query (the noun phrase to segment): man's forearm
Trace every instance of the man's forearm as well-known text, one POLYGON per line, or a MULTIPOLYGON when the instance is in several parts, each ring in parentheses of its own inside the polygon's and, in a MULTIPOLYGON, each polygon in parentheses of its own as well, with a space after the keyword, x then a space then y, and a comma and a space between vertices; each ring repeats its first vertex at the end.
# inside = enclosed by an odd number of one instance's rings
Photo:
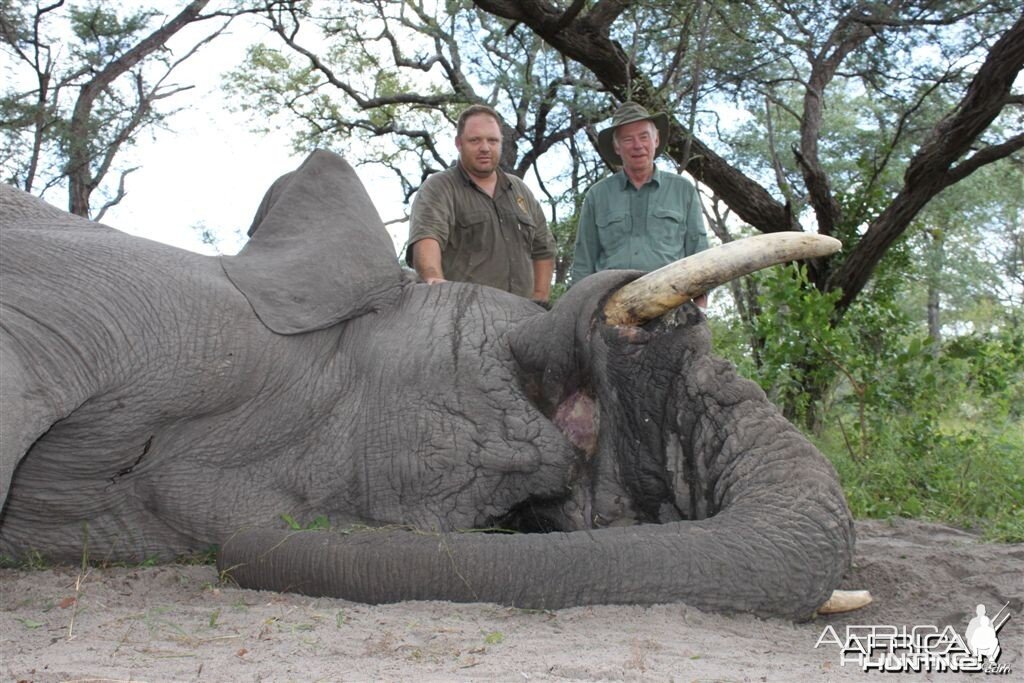
POLYGON ((554 259, 533 260, 534 285, 531 299, 538 301, 548 301, 550 294, 551 281, 554 270, 554 259))
POLYGON ((413 263, 416 271, 424 282, 430 284, 445 281, 441 261, 441 251, 440 244, 432 238, 425 238, 416 242, 413 246, 413 263))

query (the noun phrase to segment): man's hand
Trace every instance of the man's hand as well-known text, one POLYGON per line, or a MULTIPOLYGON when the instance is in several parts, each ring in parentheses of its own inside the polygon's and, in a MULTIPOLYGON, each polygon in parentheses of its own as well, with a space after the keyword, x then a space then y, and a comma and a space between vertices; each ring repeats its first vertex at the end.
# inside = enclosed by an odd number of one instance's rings
POLYGON ((442 277, 424 277, 423 280, 426 284, 431 285, 448 282, 447 280, 442 277))

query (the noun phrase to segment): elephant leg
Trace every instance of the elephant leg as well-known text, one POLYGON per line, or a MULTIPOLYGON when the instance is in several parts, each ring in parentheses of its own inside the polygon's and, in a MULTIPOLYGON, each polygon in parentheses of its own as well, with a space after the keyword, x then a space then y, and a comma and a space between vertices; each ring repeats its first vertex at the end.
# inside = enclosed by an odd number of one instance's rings
POLYGON ((80 403, 69 389, 71 378, 42 378, 35 366, 27 362, 20 343, 15 340, 6 329, 14 316, 6 309, 3 314, 4 329, 0 329, 0 411, 0 511, 6 503, 17 467, 36 441, 49 430, 54 423, 70 414, 80 403))

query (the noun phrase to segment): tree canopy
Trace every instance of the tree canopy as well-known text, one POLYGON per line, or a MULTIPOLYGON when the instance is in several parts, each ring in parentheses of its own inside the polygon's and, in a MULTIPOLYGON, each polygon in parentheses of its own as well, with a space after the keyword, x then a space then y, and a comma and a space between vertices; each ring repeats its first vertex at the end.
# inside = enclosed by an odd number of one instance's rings
POLYGON ((233 17, 246 11, 238 7, 209 11, 210 0, 190 0, 172 17, 145 7, 124 12, 103 2, 69 3, 61 0, 32 7, 9 0, 0 0, 0 46, 12 60, 0 99, 0 137, 3 141, 0 164, 5 181, 42 196, 54 187, 67 188, 69 212, 97 219, 124 197, 126 177, 138 168, 125 168, 118 157, 145 130, 162 124, 174 111, 163 103, 192 88, 170 80, 175 69, 223 32, 233 17), (204 22, 217 24, 176 57, 167 48, 167 41, 187 27, 204 22), (103 206, 93 207, 93 193, 102 186, 106 187, 103 206))

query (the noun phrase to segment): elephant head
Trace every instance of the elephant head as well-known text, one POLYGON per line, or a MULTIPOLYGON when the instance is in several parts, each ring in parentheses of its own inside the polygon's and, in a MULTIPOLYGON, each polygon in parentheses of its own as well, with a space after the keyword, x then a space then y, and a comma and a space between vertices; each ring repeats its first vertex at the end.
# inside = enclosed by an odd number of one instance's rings
POLYGON ((806 618, 828 597, 849 564, 853 542, 852 522, 832 467, 753 385, 712 354, 706 320, 686 298, 762 263, 819 256, 835 247, 826 240, 786 234, 802 246, 776 253, 759 242, 725 250, 728 266, 705 270, 721 251, 642 277, 630 272, 601 272, 576 285, 550 312, 504 292, 467 284, 422 285, 401 272, 380 221, 351 168, 331 153, 318 152, 272 187, 259 210, 251 242, 237 256, 212 259, 164 247, 68 216, 6 187, 0 199, 2 237, 3 484, 6 501, 0 520, 0 551, 15 556, 33 548, 57 559, 78 559, 86 543, 94 555, 140 560, 220 544, 218 565, 241 585, 374 602, 414 599, 484 600, 544 609, 591 603, 685 602, 704 608, 806 618), (326 515, 334 531, 299 532, 283 527, 284 513, 300 519, 326 515))

